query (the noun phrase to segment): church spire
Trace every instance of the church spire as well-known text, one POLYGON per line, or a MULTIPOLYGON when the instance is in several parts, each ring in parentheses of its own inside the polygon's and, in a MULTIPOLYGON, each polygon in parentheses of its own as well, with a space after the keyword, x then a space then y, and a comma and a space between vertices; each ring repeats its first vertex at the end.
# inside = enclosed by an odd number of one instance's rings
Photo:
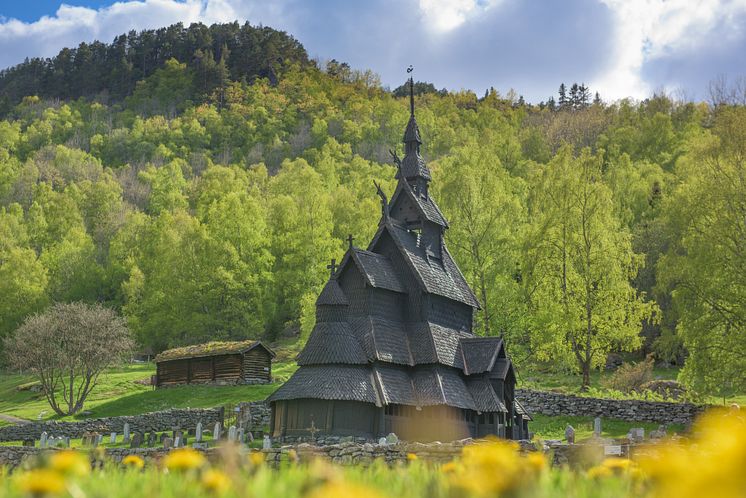
MULTIPOLYGON (((422 142, 414 111, 414 84, 412 75, 409 79, 410 115, 404 135, 403 140, 405 147, 405 155, 401 162, 401 167, 397 173, 397 178, 406 180, 415 190, 427 196, 427 185, 431 178, 429 170, 420 154, 420 146, 422 142)), ((411 65, 407 70, 409 74, 413 69, 411 65)))

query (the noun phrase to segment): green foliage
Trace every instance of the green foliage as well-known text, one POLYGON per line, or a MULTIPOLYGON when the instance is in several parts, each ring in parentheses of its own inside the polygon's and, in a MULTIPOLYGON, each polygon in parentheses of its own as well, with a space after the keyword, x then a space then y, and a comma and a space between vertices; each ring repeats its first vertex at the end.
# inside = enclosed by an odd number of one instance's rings
POLYGON ((625 363, 615 370, 613 374, 605 380, 604 385, 609 388, 627 393, 640 390, 645 384, 653 379, 653 374, 654 358, 650 354, 645 360, 637 363, 625 363))
MULTIPOLYGON (((213 339, 275 338, 281 333, 301 332, 301 343, 314 324, 314 300, 326 279, 329 258, 341 259, 349 233, 362 248, 374 234, 381 211, 372 180, 392 193, 396 183, 388 149, 397 147, 408 116, 408 100, 383 89, 375 76, 332 60, 323 71, 309 63, 302 47, 294 39, 270 29, 235 25, 197 25, 119 36, 111 45, 93 44, 62 52, 55 61, 70 61, 80 49, 85 56, 77 72, 64 63, 52 77, 45 61, 33 60, 0 75, 0 88, 10 96, 7 118, 0 127, 0 336, 14 329, 25 316, 55 301, 100 301, 122 312, 142 346, 159 349, 213 339), (106 89, 111 99, 78 99, 106 89)), ((589 104, 578 86, 568 108, 534 106, 491 90, 481 99, 472 92, 434 92, 430 84, 420 84, 415 98, 425 157, 433 172, 432 193, 452 225, 446 233, 448 246, 483 305, 474 321, 478 334, 504 335, 517 365, 548 360, 556 371, 578 370, 590 376, 609 351, 651 351, 668 360, 688 362, 681 378, 702 391, 737 391, 744 359, 743 222, 743 108, 685 104, 657 95, 639 103, 589 104)))

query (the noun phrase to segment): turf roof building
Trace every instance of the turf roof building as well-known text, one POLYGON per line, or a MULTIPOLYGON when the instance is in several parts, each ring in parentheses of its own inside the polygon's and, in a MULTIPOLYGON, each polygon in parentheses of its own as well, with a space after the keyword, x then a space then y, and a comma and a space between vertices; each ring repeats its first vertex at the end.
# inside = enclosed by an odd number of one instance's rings
POLYGON ((161 353, 155 357, 156 367, 155 386, 160 387, 187 384, 250 384, 269 383, 271 379, 271 360, 276 354, 260 342, 248 340, 249 341, 214 342, 171 349, 161 353))
POLYGON ((331 275, 316 302, 316 324, 303 351, 296 357, 299 368, 293 376, 267 399, 272 405, 272 435, 283 438, 323 434, 376 438, 392 432, 407 440, 445 440, 493 434, 514 439, 527 438, 529 417, 514 398, 515 374, 501 337, 477 337, 472 334, 473 315, 480 305, 445 245, 444 234, 449 225, 429 192, 430 172, 420 153, 421 139, 414 113, 414 103, 410 78, 410 117, 404 134, 405 154, 401 161, 395 156, 398 183, 390 203, 379 187, 383 211, 376 234, 366 250, 350 245, 339 266, 330 265, 331 275))

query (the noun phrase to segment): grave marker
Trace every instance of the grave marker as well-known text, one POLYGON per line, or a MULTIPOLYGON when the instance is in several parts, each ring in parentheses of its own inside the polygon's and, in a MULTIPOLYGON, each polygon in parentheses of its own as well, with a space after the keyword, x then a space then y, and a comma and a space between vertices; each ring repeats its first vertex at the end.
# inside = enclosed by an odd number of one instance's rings
POLYGON ((123 443, 125 443, 125 444, 130 442, 130 427, 129 423, 125 422, 124 424, 123 431, 123 443))
POLYGON ((221 424, 220 422, 216 422, 214 426, 213 435, 213 437, 215 441, 219 441, 221 436, 221 424))
POLYGON ((601 436, 601 418, 597 416, 594 420, 594 438, 595 436, 597 438, 601 436))
POLYGON ((195 439, 197 443, 201 443, 203 438, 203 430, 202 421, 198 422, 196 428, 195 439))
POLYGON ((116 444, 116 440, 117 434, 116 432, 111 432, 110 437, 110 444, 116 444))
POLYGON ((46 448, 47 446, 48 439, 48 435, 46 431, 45 431, 41 433, 40 440, 40 448, 46 448))

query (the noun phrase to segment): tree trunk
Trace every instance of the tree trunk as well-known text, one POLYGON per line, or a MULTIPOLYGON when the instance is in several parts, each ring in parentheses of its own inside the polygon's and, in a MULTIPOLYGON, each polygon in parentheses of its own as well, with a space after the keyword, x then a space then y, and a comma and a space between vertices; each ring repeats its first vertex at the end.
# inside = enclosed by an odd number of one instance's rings
POLYGON ((582 367, 582 374, 583 378, 582 381, 581 391, 584 392, 588 391, 590 384, 590 362, 583 362, 582 367))

